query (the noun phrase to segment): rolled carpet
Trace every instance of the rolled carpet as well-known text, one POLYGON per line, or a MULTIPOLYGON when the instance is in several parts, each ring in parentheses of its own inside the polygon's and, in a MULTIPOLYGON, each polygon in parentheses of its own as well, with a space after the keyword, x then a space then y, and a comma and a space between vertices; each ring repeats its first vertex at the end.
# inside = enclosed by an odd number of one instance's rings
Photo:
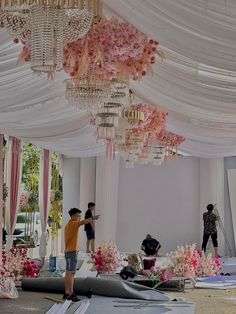
MULTIPOLYGON (((90 277, 86 278, 74 278, 74 292, 79 295, 88 295, 92 290, 92 294, 97 295, 111 297, 116 297, 132 299, 154 300, 157 301, 169 301, 169 297, 164 293, 154 289, 130 282, 119 280, 109 279, 95 278, 90 277)), ((42 292, 57 293, 64 294, 64 278, 24 278, 22 281, 21 286, 23 290, 28 291, 42 292)))

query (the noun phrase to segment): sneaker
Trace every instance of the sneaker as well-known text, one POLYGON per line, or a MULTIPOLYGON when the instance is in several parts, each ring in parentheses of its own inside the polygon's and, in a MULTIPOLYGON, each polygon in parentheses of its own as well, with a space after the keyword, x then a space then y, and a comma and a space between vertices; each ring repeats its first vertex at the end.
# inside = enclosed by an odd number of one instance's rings
POLYGON ((69 296, 69 294, 64 293, 63 298, 63 299, 67 299, 69 296))
POLYGON ((78 298, 75 293, 73 293, 69 296, 67 296, 67 300, 72 300, 73 302, 77 302, 81 300, 81 299, 78 298))

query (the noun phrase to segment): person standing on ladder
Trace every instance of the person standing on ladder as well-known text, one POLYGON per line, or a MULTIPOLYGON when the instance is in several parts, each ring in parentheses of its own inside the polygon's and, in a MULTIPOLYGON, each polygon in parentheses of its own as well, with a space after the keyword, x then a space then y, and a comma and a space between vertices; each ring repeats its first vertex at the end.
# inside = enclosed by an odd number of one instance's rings
POLYGON ((203 235, 202 249, 205 253, 206 252, 206 248, 210 235, 211 237, 214 248, 215 254, 215 256, 219 256, 218 253, 218 249, 217 232, 216 223, 218 219, 217 214, 216 216, 213 212, 214 207, 213 204, 208 204, 207 207, 207 212, 204 212, 203 215, 204 228, 203 235))

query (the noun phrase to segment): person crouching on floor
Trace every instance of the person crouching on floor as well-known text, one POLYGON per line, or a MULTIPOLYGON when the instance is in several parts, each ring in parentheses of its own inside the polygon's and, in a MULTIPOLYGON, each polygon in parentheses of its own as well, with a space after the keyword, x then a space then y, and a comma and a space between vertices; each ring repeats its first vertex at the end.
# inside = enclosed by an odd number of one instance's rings
POLYGON ((154 255, 158 256, 159 251, 161 247, 161 244, 154 238, 149 234, 147 234, 145 239, 143 241, 141 246, 141 250, 143 250, 147 256, 154 256, 154 255))

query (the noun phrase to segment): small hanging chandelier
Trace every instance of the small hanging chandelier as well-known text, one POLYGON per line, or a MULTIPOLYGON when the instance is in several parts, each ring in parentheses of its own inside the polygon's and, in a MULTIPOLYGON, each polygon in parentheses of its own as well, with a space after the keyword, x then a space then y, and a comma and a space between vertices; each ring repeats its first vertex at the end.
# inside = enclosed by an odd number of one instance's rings
POLYGON ((19 38, 24 42, 28 41, 30 49, 31 68, 36 73, 47 73, 50 77, 57 71, 63 69, 63 51, 64 43, 74 41, 79 39, 86 35, 91 26, 92 22, 97 22, 101 16, 101 0, 14 0, 3 0, 0 7, 2 11, 0 14, 2 25, 6 27, 11 34, 19 38))
POLYGON ((66 84, 66 98, 70 105, 74 106, 82 110, 92 111, 103 104, 105 102, 109 102, 110 99, 113 92, 113 83, 109 80, 97 79, 92 68, 90 68, 87 74, 80 78, 74 78, 65 80, 66 84))
POLYGON ((144 113, 138 110, 134 107, 130 106, 132 107, 124 108, 124 109, 122 113, 122 117, 133 127, 144 122, 144 113))

